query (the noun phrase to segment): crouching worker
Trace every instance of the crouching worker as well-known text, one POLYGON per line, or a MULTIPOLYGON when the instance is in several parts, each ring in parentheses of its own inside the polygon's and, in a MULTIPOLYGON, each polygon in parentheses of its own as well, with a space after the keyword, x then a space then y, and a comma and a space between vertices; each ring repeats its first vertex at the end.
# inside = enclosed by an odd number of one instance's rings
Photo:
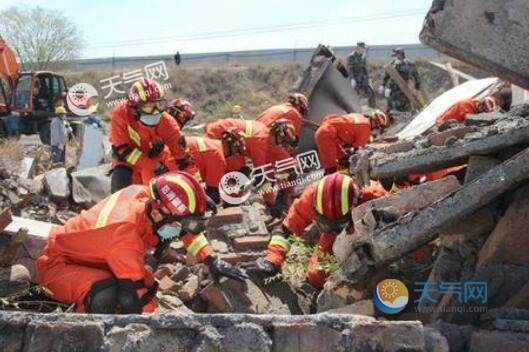
POLYGON ((158 246, 163 246, 169 241, 180 237, 188 251, 206 264, 214 280, 224 276, 239 280, 246 277, 242 271, 215 257, 203 233, 206 209, 208 204, 205 192, 191 175, 184 172, 173 172, 154 178, 148 186, 132 185, 108 197, 90 209, 71 219, 64 226, 56 227, 51 231, 44 253, 37 261, 37 281, 49 291, 53 299, 68 304, 75 303, 77 312, 113 314, 135 314, 154 311, 157 305, 155 299, 157 286, 152 273, 144 267, 144 255, 148 249, 158 246))
POLYGON ((337 235, 345 230, 349 232, 353 230, 353 226, 351 212, 354 207, 366 201, 386 195, 380 188, 373 189, 369 188, 360 189, 349 176, 338 173, 333 173, 307 187, 299 198, 295 200, 282 224, 282 228, 274 233, 269 244, 266 257, 247 264, 246 268, 247 272, 256 274, 262 277, 273 276, 278 273, 285 260, 290 249, 289 236, 300 236, 305 228, 314 222, 321 234, 318 244, 310 260, 306 275, 307 281, 316 288, 321 289, 326 281, 326 272, 320 268, 326 254, 332 254, 332 248, 337 235))

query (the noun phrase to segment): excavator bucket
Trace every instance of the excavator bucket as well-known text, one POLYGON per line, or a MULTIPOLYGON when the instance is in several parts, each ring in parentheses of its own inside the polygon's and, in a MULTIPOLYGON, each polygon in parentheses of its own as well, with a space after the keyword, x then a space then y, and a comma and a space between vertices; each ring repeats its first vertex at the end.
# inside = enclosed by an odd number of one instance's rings
POLYGON ((333 114, 343 114, 355 112, 360 112, 361 108, 358 95, 352 88, 348 79, 345 67, 337 61, 335 56, 329 48, 323 45, 319 45, 312 58, 309 65, 296 85, 294 90, 307 96, 309 103, 309 110, 302 127, 300 138, 299 152, 304 152, 316 149, 314 134, 319 124, 326 115, 333 114))
POLYGON ((6 43, 2 37, 0 37, 0 77, 13 87, 15 81, 20 73, 20 68, 18 63, 16 59, 16 56, 12 48, 6 43))

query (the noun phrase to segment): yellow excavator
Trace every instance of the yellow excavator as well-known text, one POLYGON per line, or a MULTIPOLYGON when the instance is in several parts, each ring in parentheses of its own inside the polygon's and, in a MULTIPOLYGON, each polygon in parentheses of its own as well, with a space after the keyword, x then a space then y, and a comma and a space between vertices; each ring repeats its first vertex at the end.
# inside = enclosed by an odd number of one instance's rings
POLYGON ((53 115, 56 102, 60 99, 65 99, 68 88, 64 77, 56 73, 48 71, 21 71, 14 50, 0 36, 0 136, 5 135, 5 128, 4 119, 8 114, 20 116, 20 128, 22 134, 33 134, 38 133, 43 144, 50 144, 50 120, 53 115))

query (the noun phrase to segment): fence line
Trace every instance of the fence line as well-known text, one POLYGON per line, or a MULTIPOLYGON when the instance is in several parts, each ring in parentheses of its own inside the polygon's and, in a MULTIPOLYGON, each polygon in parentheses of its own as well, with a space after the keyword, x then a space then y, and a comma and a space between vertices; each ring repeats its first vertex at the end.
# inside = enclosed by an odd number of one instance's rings
MULTIPOLYGON (((294 63, 305 64, 309 62, 315 48, 294 48, 292 49, 276 49, 230 52, 222 52, 191 54, 181 54, 181 65, 209 64, 250 63, 294 63)), ((174 59, 173 55, 155 55, 153 56, 127 57, 115 57, 77 60, 74 64, 74 70, 81 71, 85 71, 93 69, 117 69, 147 64, 153 62, 162 60, 168 63, 173 63, 174 59)), ((368 59, 389 59, 393 48, 397 47, 401 47, 406 50, 407 56, 414 59, 423 58, 442 58, 446 56, 427 46, 420 44, 409 44, 407 45, 386 45, 372 46, 368 48, 367 55, 368 59)), ((338 57, 345 57, 351 52, 352 47, 339 46, 331 48, 338 57)))

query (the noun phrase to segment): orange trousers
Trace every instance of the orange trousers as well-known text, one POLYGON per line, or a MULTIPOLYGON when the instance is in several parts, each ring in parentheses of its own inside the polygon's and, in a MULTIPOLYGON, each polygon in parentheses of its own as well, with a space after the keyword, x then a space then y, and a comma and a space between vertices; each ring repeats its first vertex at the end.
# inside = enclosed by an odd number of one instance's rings
MULTIPOLYGON (((111 271, 100 268, 69 263, 60 255, 43 255, 36 261, 38 282, 50 292, 53 299, 66 304, 70 304, 75 303, 75 308, 77 312, 86 312, 84 301, 93 284, 100 281, 114 277, 111 271)), ((157 306, 155 299, 143 307, 143 312, 146 313, 154 312, 157 306)), ((137 291, 140 298, 147 292, 147 289, 143 288, 137 291)))

